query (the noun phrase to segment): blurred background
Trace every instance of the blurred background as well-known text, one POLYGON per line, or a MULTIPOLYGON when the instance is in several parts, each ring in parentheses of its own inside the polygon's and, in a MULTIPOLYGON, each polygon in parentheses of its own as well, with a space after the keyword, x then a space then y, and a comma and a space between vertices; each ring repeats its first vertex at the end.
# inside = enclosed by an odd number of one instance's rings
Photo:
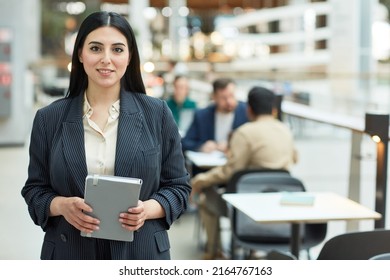
POLYGON ((247 89, 254 83, 261 83, 295 101, 324 109, 360 115, 369 110, 389 112, 390 106, 388 92, 389 87, 390 49, 389 0, 340 0, 207 0, 93 0, 75 1, 53 0, 24 0, 16 2, 0 0, 0 144, 23 144, 29 127, 32 108, 36 101, 43 105, 64 94, 67 88, 73 42, 80 23, 89 13, 99 10, 115 11, 127 17, 136 33, 142 60, 142 69, 148 94, 161 98, 170 91, 171 81, 174 74, 188 74, 191 78, 191 96, 202 107, 209 101, 210 81, 219 76, 229 76, 238 81, 240 98, 245 100, 247 89))
MULTIPOLYGON (((299 162, 291 172, 303 180, 309 191, 333 191, 352 197, 371 208, 375 208, 376 162, 377 157, 375 143, 365 134, 357 136, 354 125, 340 125, 339 121, 356 119, 364 125, 365 113, 390 114, 390 0, 206 0, 92 0, 76 1, 54 0, 0 0, 0 219, 7 229, 0 231, 0 259, 38 258, 40 248, 42 231, 32 224, 20 192, 27 175, 29 134, 35 110, 65 95, 69 82, 70 56, 79 25, 89 13, 100 10, 115 11, 127 17, 136 34, 142 62, 142 72, 148 94, 163 99, 172 91, 172 78, 179 73, 190 77, 190 96, 201 108, 210 102, 211 82, 218 77, 231 77, 236 81, 238 98, 245 101, 248 89, 254 85, 262 85, 272 89, 291 104, 305 105, 305 107, 286 107, 284 120, 293 130, 299 154, 299 162), (33 243, 27 241, 16 248, 8 245, 26 238, 23 234, 27 230, 33 243)), ((182 238, 181 227, 185 226, 187 237, 197 222, 192 217, 174 226, 171 234, 178 237, 172 239, 173 246, 182 250, 174 250, 173 258, 194 259, 198 257, 197 242, 191 243, 182 238)), ((330 222, 329 236, 346 231, 347 226, 342 222, 330 222)), ((361 226, 371 228, 374 224, 362 222, 361 226)))

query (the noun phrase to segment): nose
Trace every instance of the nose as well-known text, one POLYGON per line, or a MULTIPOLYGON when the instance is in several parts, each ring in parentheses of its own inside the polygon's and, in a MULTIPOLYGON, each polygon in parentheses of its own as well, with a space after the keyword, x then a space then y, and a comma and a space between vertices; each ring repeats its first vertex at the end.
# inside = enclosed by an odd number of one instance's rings
POLYGON ((105 53, 104 51, 101 59, 101 63, 104 64, 108 64, 111 62, 110 55, 110 54, 107 50, 105 53))

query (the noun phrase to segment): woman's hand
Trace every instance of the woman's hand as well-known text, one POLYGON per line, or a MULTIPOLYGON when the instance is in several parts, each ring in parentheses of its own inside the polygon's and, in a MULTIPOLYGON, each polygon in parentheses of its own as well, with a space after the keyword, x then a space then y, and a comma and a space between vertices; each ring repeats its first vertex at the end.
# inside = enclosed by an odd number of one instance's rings
POLYGON ((128 212, 122 213, 120 214, 119 221, 125 229, 131 231, 135 231, 140 229, 144 224, 146 220, 151 219, 156 219, 160 218, 165 217, 165 212, 161 205, 154 199, 150 199, 145 201, 138 201, 138 206, 128 209, 128 212))
POLYGON ((55 216, 62 215, 66 220, 69 223, 79 230, 86 233, 91 233, 94 231, 99 229, 99 220, 88 215, 83 212, 91 212, 93 211, 91 207, 85 203, 83 199, 79 197, 57 197, 53 199, 50 208, 50 215, 55 216))
POLYGON ((142 227, 143 226, 146 219, 146 215, 145 206, 144 202, 139 200, 137 206, 132 208, 128 208, 128 212, 122 213, 120 215, 119 221, 125 229, 129 230, 130 231, 135 231, 142 227))

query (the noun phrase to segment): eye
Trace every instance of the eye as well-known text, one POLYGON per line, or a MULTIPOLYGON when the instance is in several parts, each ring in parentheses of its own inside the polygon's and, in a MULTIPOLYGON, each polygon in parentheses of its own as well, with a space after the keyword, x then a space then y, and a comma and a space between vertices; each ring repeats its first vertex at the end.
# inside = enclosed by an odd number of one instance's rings
POLYGON ((96 46, 91 46, 90 49, 91 51, 96 52, 100 51, 102 49, 100 47, 96 46))
POLYGON ((117 53, 121 53, 124 52, 124 49, 119 47, 116 47, 112 50, 117 53))

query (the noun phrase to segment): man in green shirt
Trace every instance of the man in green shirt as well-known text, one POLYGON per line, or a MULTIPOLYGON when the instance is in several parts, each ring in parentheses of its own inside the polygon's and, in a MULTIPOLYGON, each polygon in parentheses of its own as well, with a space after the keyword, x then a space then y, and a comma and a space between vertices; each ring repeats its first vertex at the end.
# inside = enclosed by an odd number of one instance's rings
POLYGON ((172 95, 167 99, 167 103, 172 112, 172 113, 182 135, 183 137, 189 125, 191 122, 193 113, 197 106, 196 102, 190 99, 188 95, 189 95, 189 82, 187 77, 183 76, 176 76, 173 83, 174 90, 172 95))

